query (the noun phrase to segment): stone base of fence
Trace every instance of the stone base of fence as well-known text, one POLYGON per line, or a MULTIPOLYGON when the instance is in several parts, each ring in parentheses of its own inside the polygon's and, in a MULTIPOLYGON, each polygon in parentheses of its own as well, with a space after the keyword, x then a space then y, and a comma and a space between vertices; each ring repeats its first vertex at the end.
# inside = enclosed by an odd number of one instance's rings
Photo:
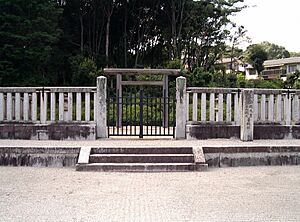
MULTIPOLYGON (((186 129, 187 135, 187 139, 198 139, 202 140, 207 139, 215 139, 219 138, 228 139, 240 139, 240 126, 227 124, 210 124, 208 123, 204 124, 190 123, 192 124, 187 124, 186 129)), ((283 125, 269 124, 255 124, 253 132, 253 139, 257 140, 262 139, 300 139, 300 125, 287 126, 283 125)))
POLYGON ((273 124, 269 125, 255 125, 254 128, 254 139, 300 139, 300 125, 287 125, 289 126, 283 125, 278 125, 273 124))
POLYGON ((186 128, 187 138, 188 139, 216 139, 218 138, 229 139, 233 138, 236 139, 240 138, 240 126, 225 124, 220 125, 216 124, 211 124, 205 123, 207 124, 187 124, 186 128))
POLYGON ((19 123, 5 123, 0 125, 0 139, 21 139, 44 140, 96 140, 96 125, 88 123, 87 124, 81 123, 59 123, 43 124, 39 124, 31 123, 33 124, 25 123, 27 124, 19 123))
POLYGON ((45 147, 43 146, 39 147, 35 147, 20 146, 16 147, 0 147, 0 166, 22 166, 45 167, 75 167, 76 163, 77 163, 78 157, 80 151, 80 147, 45 147))

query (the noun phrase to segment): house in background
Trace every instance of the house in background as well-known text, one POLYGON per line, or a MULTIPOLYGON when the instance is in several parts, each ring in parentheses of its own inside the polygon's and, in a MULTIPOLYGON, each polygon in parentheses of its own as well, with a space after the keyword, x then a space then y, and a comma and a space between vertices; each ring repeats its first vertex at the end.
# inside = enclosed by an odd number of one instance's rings
POLYGON ((258 73, 257 72, 253 67, 252 65, 244 62, 240 59, 236 58, 223 58, 223 59, 216 62, 216 65, 219 67, 223 68, 224 71, 228 74, 232 72, 233 71, 237 73, 242 73, 244 74, 246 79, 258 79, 259 77, 258 73))
POLYGON ((232 71, 237 72, 245 72, 244 64, 240 59, 236 58, 224 58, 222 59, 217 61, 216 64, 219 68, 223 69, 227 74, 231 73, 232 71))
POLYGON ((287 75, 292 73, 296 71, 296 70, 300 70, 300 57, 293 57, 289 58, 273 60, 266 60, 263 65, 264 65, 264 69, 262 72, 262 77, 266 80, 270 79, 269 80, 281 78, 281 79, 285 80, 287 75))
POLYGON ((250 64, 246 63, 245 66, 245 78, 248 80, 259 79, 259 75, 255 68, 250 64))

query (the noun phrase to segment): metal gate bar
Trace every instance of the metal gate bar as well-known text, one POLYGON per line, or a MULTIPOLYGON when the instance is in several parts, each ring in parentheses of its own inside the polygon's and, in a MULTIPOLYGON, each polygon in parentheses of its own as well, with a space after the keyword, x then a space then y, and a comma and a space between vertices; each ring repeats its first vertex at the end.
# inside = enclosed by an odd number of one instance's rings
POLYGON ((108 120, 108 136, 137 136, 141 138, 145 136, 170 136, 174 137, 175 131, 175 99, 168 97, 153 97, 145 96, 142 90, 138 94, 131 94, 126 97, 109 97, 107 101, 108 115, 107 122, 108 120))

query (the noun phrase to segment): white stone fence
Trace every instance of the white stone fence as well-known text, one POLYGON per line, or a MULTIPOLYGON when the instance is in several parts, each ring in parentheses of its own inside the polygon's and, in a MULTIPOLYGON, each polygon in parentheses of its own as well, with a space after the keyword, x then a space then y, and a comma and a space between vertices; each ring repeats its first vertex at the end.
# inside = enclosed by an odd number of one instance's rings
POLYGON ((0 87, 0 122, 25 122, 41 123, 62 122, 86 122, 95 121, 96 111, 95 113, 96 99, 96 87, 0 87))
MULTIPOLYGON (((252 140, 256 138, 262 139, 271 138, 275 139, 282 138, 295 138, 300 139, 300 90, 276 89, 247 89, 225 88, 212 88, 186 87, 186 78, 179 76, 176 80, 176 122, 175 137, 180 140, 190 136, 197 138, 225 138, 238 137, 246 141, 252 140)), ((79 137, 89 129, 94 138, 107 138, 107 81, 106 77, 97 77, 97 87, 0 87, 0 138, 22 138, 21 133, 26 130, 25 124, 32 126, 24 138, 30 138, 30 130, 35 130, 35 135, 43 137, 43 133, 47 131, 49 138, 60 138, 58 131, 55 127, 69 127, 60 130, 70 133, 62 138, 74 136, 79 131, 79 137), (75 127, 69 131, 71 123, 75 127), (81 124, 88 128, 77 127, 81 124), (74 131, 73 136, 69 134, 74 131)), ((89 138, 88 135, 82 135, 89 138)))
POLYGON ((254 139, 267 139, 300 138, 300 90, 282 89, 248 89, 226 88, 211 88, 189 87, 186 90, 185 116, 186 114, 186 132, 187 138, 196 138, 200 139, 211 138, 225 138, 238 137, 244 141, 250 141, 254 139))
POLYGON ((27 134, 23 137, 22 130, 32 131, 36 135, 43 131, 47 138, 69 139, 69 138, 82 138, 82 134, 86 138, 107 138, 106 125, 106 109, 107 81, 106 77, 101 76, 97 78, 97 87, 0 87, 0 138, 36 138, 35 136, 31 137, 27 134), (9 131, 6 127, 10 127, 9 131))
POLYGON ((208 88, 189 87, 187 90, 187 121, 210 123, 220 122, 219 123, 225 122, 234 124, 239 125, 241 118, 240 119, 241 111, 241 90, 236 89, 216 88, 208 88))
MULTIPOLYGON (((229 88, 207 88, 189 87, 187 90, 187 110, 187 121, 207 123, 230 123, 236 125, 240 125, 241 121, 242 101, 242 91, 245 89, 229 88)), ((253 119, 255 123, 275 123, 283 125, 292 125, 298 123, 300 120, 300 100, 300 90, 274 89, 247 89, 253 91, 254 96, 253 99, 253 119)))
POLYGON ((253 114, 254 118, 254 122, 261 123, 277 123, 283 125, 294 125, 298 123, 300 119, 299 110, 300 112, 299 101, 300 90, 272 89, 254 89, 253 114))

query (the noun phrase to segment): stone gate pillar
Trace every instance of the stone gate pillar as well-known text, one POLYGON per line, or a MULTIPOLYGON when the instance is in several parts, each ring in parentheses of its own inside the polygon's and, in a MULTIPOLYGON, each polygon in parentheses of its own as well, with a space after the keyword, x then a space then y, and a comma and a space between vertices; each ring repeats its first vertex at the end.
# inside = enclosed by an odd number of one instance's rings
POLYGON ((101 77, 97 77, 97 87, 96 106, 96 111, 95 109, 96 115, 96 121, 95 119, 96 125, 96 137, 99 138, 107 138, 107 107, 106 103, 107 99, 107 78, 103 76, 99 76, 101 77))
POLYGON ((181 77, 176 78, 176 121, 175 138, 178 139, 185 139, 186 137, 186 132, 187 112, 187 102, 186 83, 186 78, 181 76, 181 77))
POLYGON ((241 120, 240 135, 240 139, 243 141, 253 141, 254 122, 253 111, 254 93, 253 89, 243 89, 242 92, 242 107, 241 120))

